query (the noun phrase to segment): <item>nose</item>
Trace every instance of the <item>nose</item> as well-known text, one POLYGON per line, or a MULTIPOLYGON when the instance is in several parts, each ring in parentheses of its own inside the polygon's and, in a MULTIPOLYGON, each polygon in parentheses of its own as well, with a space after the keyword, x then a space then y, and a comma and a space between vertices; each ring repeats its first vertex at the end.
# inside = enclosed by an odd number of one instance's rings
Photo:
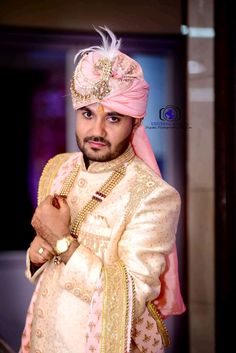
POLYGON ((99 117, 97 117, 94 121, 93 127, 92 130, 92 134, 95 136, 99 136, 104 137, 106 136, 105 121, 105 120, 99 117))

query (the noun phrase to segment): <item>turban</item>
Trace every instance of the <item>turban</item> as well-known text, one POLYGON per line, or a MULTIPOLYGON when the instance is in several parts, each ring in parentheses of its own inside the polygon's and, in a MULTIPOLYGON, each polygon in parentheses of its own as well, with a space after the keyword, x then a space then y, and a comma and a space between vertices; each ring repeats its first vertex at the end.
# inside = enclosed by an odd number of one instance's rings
POLYGON ((79 52, 76 57, 82 55, 81 59, 76 67, 71 83, 72 104, 75 110, 94 103, 100 103, 105 107, 121 114, 137 118, 143 118, 146 113, 147 101, 149 89, 148 83, 144 80, 142 68, 138 62, 118 50, 121 42, 117 41, 113 34, 110 30, 106 29, 112 38, 112 43, 108 45, 107 40, 102 33, 104 47, 90 47, 79 52))

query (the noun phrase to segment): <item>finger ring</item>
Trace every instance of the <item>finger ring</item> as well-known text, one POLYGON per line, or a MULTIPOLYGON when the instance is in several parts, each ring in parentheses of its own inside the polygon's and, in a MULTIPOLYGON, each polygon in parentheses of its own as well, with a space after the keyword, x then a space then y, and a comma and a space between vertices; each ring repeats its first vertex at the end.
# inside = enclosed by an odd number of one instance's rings
POLYGON ((38 252, 40 255, 44 252, 44 248, 42 247, 40 247, 38 251, 38 252))

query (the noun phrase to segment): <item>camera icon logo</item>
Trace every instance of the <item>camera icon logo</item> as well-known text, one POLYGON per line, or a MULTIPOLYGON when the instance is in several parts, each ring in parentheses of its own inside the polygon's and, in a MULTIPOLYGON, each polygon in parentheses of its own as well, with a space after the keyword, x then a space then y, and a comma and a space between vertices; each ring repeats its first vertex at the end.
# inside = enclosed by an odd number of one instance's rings
POLYGON ((180 108, 174 105, 168 105, 165 107, 160 109, 159 114, 159 116, 160 120, 164 121, 173 122, 179 121, 181 119, 180 108))

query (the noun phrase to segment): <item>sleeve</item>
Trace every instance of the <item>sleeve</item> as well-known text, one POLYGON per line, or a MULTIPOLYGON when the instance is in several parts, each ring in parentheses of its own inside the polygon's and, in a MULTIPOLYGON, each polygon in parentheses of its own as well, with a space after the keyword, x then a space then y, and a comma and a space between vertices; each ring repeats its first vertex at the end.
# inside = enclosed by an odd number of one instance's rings
POLYGON ((29 250, 28 248, 26 255, 26 266, 25 275, 28 280, 33 283, 37 282, 37 281, 44 270, 47 266, 48 262, 45 263, 40 267, 33 273, 31 271, 31 264, 29 256, 29 250))
MULTIPOLYGON (((124 264, 128 272, 134 278, 136 297, 136 316, 139 316, 145 310, 145 303, 149 300, 155 299, 160 294, 160 282, 159 278, 165 267, 165 255, 170 252, 174 244, 180 208, 180 198, 178 192, 166 183, 164 183, 156 189, 142 201, 132 217, 124 232, 118 245, 118 254, 119 258, 124 264)), ((60 279, 60 285, 85 301, 90 301, 97 284, 101 276, 103 265, 103 261, 89 249, 81 244, 75 251, 65 266, 60 279)))
MULTIPOLYGON (((72 154, 73 153, 63 153, 54 156, 47 161, 40 176, 38 187, 38 198, 37 202, 38 204, 45 199, 45 197, 49 195, 52 184, 52 183, 60 168, 68 159, 72 154)), ((25 275, 28 280, 33 283, 36 282, 41 274, 47 266, 48 262, 44 264, 37 270, 32 274, 31 271, 31 263, 29 257, 29 250, 28 248, 26 255, 26 266, 25 275)))
POLYGON ((60 277, 60 285, 72 293, 76 296, 87 302, 90 302, 101 274, 103 263, 101 259, 96 255, 87 247, 81 244, 74 252, 65 266, 60 277))
POLYGON ((125 265, 129 273, 133 278, 135 286, 136 308, 136 317, 140 316, 144 311, 146 302, 157 298, 160 293, 160 275, 164 272, 165 266, 165 255, 171 251, 175 242, 175 237, 179 216, 181 202, 179 193, 172 187, 163 181, 158 188, 157 188, 143 200, 135 212, 122 237, 119 243, 119 257, 125 265))

